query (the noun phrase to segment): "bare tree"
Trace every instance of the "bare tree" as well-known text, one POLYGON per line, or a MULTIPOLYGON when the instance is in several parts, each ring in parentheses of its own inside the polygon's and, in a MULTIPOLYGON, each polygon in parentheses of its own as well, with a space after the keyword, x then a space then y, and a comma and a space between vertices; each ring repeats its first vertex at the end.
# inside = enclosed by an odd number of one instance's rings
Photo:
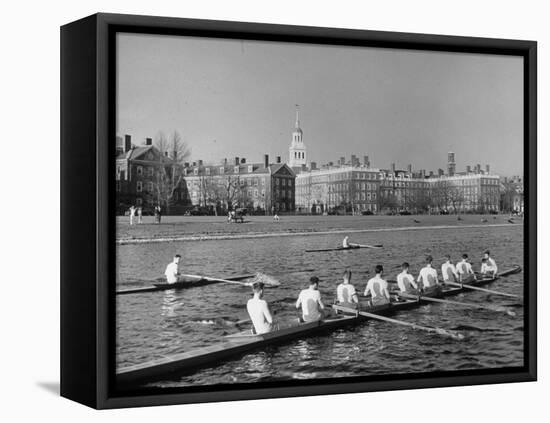
POLYGON ((187 144, 182 138, 178 131, 174 131, 169 140, 167 139, 163 132, 160 130, 155 138, 155 147, 160 151, 159 163, 154 184, 158 202, 164 205, 168 213, 175 198, 175 194, 183 181, 184 175, 184 163, 190 156, 191 150, 187 144))
POLYGON ((451 205, 452 205, 454 213, 457 214, 457 210, 463 205, 464 201, 464 196, 462 190, 456 187, 452 187, 448 189, 448 200, 451 205))

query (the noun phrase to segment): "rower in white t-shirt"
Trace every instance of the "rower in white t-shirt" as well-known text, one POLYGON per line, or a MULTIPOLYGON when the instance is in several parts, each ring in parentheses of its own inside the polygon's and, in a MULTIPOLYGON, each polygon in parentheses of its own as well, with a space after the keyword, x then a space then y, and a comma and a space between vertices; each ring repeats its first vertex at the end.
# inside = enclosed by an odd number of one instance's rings
POLYGON ((456 267, 459 275, 459 282, 468 282, 475 279, 475 275, 471 265, 468 261, 468 255, 463 253, 462 257, 462 261, 459 262, 456 267))
POLYGON ((426 258, 426 267, 422 268, 417 279, 417 282, 422 282, 422 288, 423 290, 434 287, 438 285, 438 277, 437 270, 432 267, 432 263, 433 259, 429 254, 426 258))
POLYGON ((484 253, 484 257, 482 258, 486 260, 486 264, 484 269, 483 263, 482 266, 481 273, 489 276, 494 277, 496 276, 498 272, 498 268, 496 263, 494 259, 490 256, 490 252, 491 251, 487 250, 484 253))
POLYGON ((247 310, 250 318, 253 324, 255 334, 264 334, 272 331, 273 319, 267 303, 263 298, 264 286, 263 282, 257 282, 253 284, 253 289, 254 297, 248 300, 247 305, 247 310))
POLYGON ((451 261, 451 256, 447 254, 448 255, 445 255, 446 260, 443 264, 441 268, 443 280, 445 282, 457 282, 459 279, 459 275, 455 266, 451 261))
POLYGON ((383 265, 376 265, 375 270, 376 275, 368 281, 364 294, 366 297, 369 293, 372 297, 371 304, 374 306, 388 304, 390 301, 390 295, 388 289, 388 282, 382 279, 383 265))
POLYGON ((397 275, 397 283, 399 288, 402 293, 416 294, 419 286, 415 283, 414 278, 409 272, 408 274, 409 268, 409 263, 405 262, 402 265, 402 272, 397 275))
POLYGON ((296 308, 302 308, 302 318, 304 322, 312 322, 320 320, 323 318, 324 305, 321 299, 321 295, 318 288, 319 279, 315 276, 310 278, 309 288, 301 291, 296 303, 296 308))
POLYGON ((166 279, 169 284, 175 283, 178 282, 178 278, 180 274, 179 269, 179 263, 181 256, 182 255, 176 254, 174 257, 173 261, 167 265, 165 272, 166 279))
POLYGON ((337 299, 338 303, 342 304, 349 303, 358 303, 358 299, 355 288, 351 283, 351 276, 352 274, 350 270, 346 270, 343 275, 343 282, 337 286, 337 299))

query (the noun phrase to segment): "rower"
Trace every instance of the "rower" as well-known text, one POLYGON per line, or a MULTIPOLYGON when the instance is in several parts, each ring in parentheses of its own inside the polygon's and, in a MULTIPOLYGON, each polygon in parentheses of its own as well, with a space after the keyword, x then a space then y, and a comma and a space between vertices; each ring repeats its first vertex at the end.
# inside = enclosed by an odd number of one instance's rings
POLYGON ((342 243, 342 247, 345 249, 351 248, 351 245, 349 243, 349 236, 345 236, 345 238, 344 238, 342 243))
POLYGON ((432 267, 432 263, 433 259, 431 255, 428 255, 425 260, 426 266, 422 268, 417 279, 417 282, 422 282, 422 286, 421 288, 423 292, 429 291, 433 291, 439 289, 438 278, 437 270, 432 267))
POLYGON ((483 264, 482 267, 481 273, 484 274, 490 275, 492 277, 496 277, 498 270, 498 269, 497 265, 495 261, 490 255, 490 251, 486 250, 484 253, 484 257, 482 258, 486 259, 486 269, 485 267, 486 272, 483 271, 483 264))
POLYGON ((182 255, 176 254, 174 257, 172 262, 167 265, 165 272, 166 279, 169 284, 175 283, 178 282, 178 277, 180 276, 179 267, 179 263, 181 256, 182 255))
POLYGON ((257 282, 252 285, 253 293, 253 298, 249 299, 247 303, 247 310, 250 318, 253 324, 254 333, 260 335, 272 331, 273 319, 267 303, 263 298, 264 290, 264 284, 261 282, 257 282))
POLYGON ((309 283, 309 288, 301 291, 296 303, 296 308, 302 308, 302 316, 301 320, 304 322, 312 322, 322 320, 324 307, 318 287, 319 281, 318 277, 312 276, 309 283))
POLYGON ((459 275, 455 266, 451 261, 451 257, 448 253, 445 257, 446 261, 443 264, 441 268, 444 283, 445 282, 457 282, 459 279, 459 275))
POLYGON ((372 297, 371 301, 371 305, 375 306, 387 304, 390 302, 390 295, 388 289, 388 282, 382 279, 383 265, 376 265, 375 270, 376 275, 368 281, 364 294, 366 296, 370 293, 372 297))
POLYGON ((358 297, 355 289, 353 285, 351 285, 351 279, 352 273, 350 270, 346 270, 343 275, 343 283, 339 284, 337 288, 337 300, 339 304, 345 304, 358 303, 358 297))
POLYGON ((409 272, 408 274, 409 268, 409 263, 405 262, 401 266, 403 271, 397 275, 397 283, 401 293, 414 294, 418 294, 418 285, 415 283, 414 278, 409 272))
POLYGON ((475 280, 475 275, 471 265, 468 261, 468 255, 463 253, 462 257, 462 261, 457 264, 457 271, 459 275, 459 281, 463 283, 468 282, 475 280))

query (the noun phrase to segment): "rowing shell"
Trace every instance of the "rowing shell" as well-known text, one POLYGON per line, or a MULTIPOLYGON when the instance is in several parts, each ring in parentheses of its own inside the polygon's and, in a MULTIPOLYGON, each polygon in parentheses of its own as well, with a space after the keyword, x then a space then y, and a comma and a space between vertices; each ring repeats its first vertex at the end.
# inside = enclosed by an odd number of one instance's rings
MULTIPOLYGON (((201 367, 218 364, 222 360, 232 357, 269 345, 283 343, 293 339, 309 336, 324 332, 328 332, 370 319, 368 317, 357 315, 354 309, 348 309, 347 314, 317 322, 307 323, 286 327, 261 335, 252 334, 249 330, 226 336, 223 341, 211 346, 145 363, 122 368, 117 373, 117 382, 123 385, 174 377, 174 373, 194 372, 201 367)), ((425 303, 421 299, 405 299, 394 303, 378 306, 370 307, 366 309, 369 313, 383 315, 417 307, 425 303)), ((521 267, 517 266, 493 278, 482 279, 471 283, 471 285, 485 285, 495 281, 499 277, 517 273, 521 271, 521 267)), ((441 292, 440 296, 449 296, 456 295, 467 290, 466 288, 450 288, 441 292)), ((340 306, 332 306, 336 309, 340 308, 344 312, 340 306)))
POLYGON ((341 247, 322 249, 315 249, 305 250, 305 252, 319 252, 338 251, 342 251, 355 250, 363 248, 378 249, 382 248, 383 246, 379 244, 377 245, 354 244, 347 248, 341 247))

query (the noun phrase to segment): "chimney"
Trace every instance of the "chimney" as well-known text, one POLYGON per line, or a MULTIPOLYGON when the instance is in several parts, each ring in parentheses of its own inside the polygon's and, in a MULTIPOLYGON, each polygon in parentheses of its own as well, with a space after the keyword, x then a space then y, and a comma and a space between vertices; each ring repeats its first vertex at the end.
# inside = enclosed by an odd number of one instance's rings
POLYGON ((188 168, 189 166, 189 162, 185 162, 184 165, 185 168, 188 168))
POLYGON ((396 168, 395 163, 392 163, 391 166, 391 171, 394 175, 395 174, 395 170, 396 168))
POLYGON ((223 163, 225 165, 227 165, 227 158, 224 158, 223 163))
POLYGON ((246 158, 241 158, 241 159, 240 163, 243 164, 247 163, 246 162, 246 158))
POLYGON ((421 179, 424 179, 426 174, 426 172, 423 168, 421 171, 420 169, 420 175, 421 179))
POLYGON ((203 165, 203 160, 198 160, 198 165, 201 166, 203 165))
POLYGON ((432 170, 431 172, 430 170, 429 175, 430 178, 434 176, 434 172, 432 170))
POLYGON ((126 152, 130 150, 131 148, 131 136, 129 135, 125 135, 124 140, 125 140, 124 147, 124 151, 126 152))
POLYGON ((364 163, 364 164, 366 167, 370 167, 369 156, 367 155, 365 155, 363 159, 364 163))
POLYGON ((281 156, 277 156, 276 159, 276 163, 279 164, 281 163, 281 156))
POLYGON ((152 146, 152 138, 146 138, 146 146, 152 146))
POLYGON ((341 158, 340 156, 340 160, 339 163, 341 166, 345 165, 345 158, 343 155, 341 158))
POLYGON ((412 164, 408 164, 407 167, 407 172, 410 174, 412 174, 412 164))
POLYGON ((357 158, 355 154, 352 154, 351 157, 351 165, 354 166, 359 165, 357 158))
POLYGON ((194 162, 196 161, 192 162, 192 166, 195 167, 196 167, 196 162, 194 162))
POLYGON ((480 164, 476 164, 475 169, 475 173, 477 174, 481 173, 481 166, 480 164))
POLYGON ((332 167, 334 164, 334 162, 330 161, 329 163, 328 161, 328 166, 332 167))
POLYGON ((466 171, 468 174, 471 173, 471 166, 469 165, 466 166, 466 171))
POLYGON ((316 162, 311 162, 310 165, 311 170, 315 170, 317 169, 317 165, 316 162))
POLYGON ((486 164, 486 173, 489 174, 490 172, 490 165, 488 164, 486 164))
POLYGON ((267 168, 269 167, 269 156, 268 154, 264 154, 264 167, 267 168))
POLYGON ((438 170, 438 176, 440 177, 444 175, 444 170, 440 168, 438 170))
POLYGON ((234 162, 237 167, 239 164, 239 157, 235 157, 234 160, 235 160, 234 162))
POLYGON ((164 155, 166 156, 164 157, 168 157, 168 151, 165 151, 164 155))

